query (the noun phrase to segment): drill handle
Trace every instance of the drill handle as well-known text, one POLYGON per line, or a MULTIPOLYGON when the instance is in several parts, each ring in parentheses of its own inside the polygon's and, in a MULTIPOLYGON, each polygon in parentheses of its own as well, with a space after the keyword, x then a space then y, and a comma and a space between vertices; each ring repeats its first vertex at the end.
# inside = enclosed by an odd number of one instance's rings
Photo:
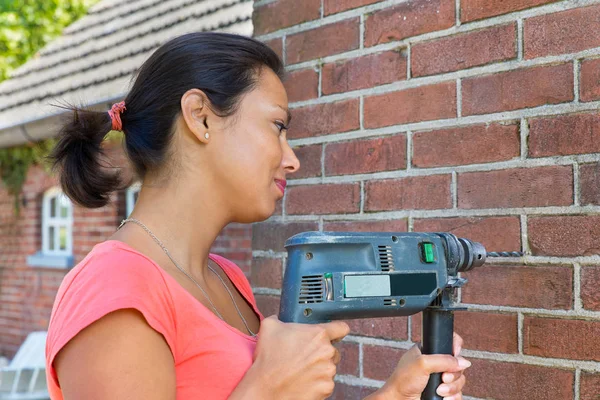
MULTIPOLYGON (((428 307, 423 312, 423 320, 422 324, 423 328, 422 349, 422 354, 447 354, 452 355, 453 351, 453 335, 454 315, 452 310, 445 309, 437 307, 428 307)), ((436 391, 439 386, 442 382, 442 373, 431 374, 427 385, 421 396, 421 400, 443 400, 443 397, 438 395, 436 391)))

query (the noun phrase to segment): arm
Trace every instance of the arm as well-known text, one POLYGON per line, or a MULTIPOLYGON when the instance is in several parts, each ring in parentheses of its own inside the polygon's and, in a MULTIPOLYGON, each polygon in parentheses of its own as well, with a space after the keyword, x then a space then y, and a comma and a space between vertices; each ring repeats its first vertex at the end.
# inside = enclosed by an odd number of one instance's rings
POLYGON ((125 309, 110 313, 82 330, 61 349, 54 360, 54 364, 65 400, 87 399, 92 400, 117 399, 176 400, 176 385, 174 361, 170 349, 162 335, 149 326, 141 313, 132 309, 125 309))

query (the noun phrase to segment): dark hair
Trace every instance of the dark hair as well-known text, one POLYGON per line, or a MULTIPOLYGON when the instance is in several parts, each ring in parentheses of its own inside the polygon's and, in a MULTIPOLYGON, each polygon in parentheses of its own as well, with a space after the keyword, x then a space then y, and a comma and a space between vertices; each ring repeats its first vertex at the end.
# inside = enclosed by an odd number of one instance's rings
MULTIPOLYGON (((135 81, 125 100, 126 109, 121 115, 125 140, 126 152, 138 176, 142 179, 148 171, 163 165, 174 130, 173 125, 181 110, 180 103, 183 94, 190 89, 195 88, 202 90, 208 98, 212 111, 223 117, 235 114, 242 95, 256 87, 262 67, 268 67, 283 79, 284 69, 277 54, 263 43, 248 37, 225 33, 203 32, 184 35, 171 40, 156 50, 138 71, 135 81)), ((108 112, 96 112, 73 108, 72 113, 62 127, 58 142, 50 157, 60 174, 60 182, 65 193, 75 202, 86 207, 102 207, 108 203, 110 193, 122 187, 120 174, 109 171, 103 163, 102 142, 112 125, 108 112)))

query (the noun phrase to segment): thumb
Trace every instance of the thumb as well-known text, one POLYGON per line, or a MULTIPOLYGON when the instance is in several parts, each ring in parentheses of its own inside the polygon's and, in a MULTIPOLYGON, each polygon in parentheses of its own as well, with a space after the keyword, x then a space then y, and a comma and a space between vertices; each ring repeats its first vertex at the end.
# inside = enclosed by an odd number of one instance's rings
POLYGON ((422 363, 423 369, 429 373, 452 372, 459 372, 469 367, 471 363, 462 357, 455 357, 451 355, 438 354, 422 355, 422 363))

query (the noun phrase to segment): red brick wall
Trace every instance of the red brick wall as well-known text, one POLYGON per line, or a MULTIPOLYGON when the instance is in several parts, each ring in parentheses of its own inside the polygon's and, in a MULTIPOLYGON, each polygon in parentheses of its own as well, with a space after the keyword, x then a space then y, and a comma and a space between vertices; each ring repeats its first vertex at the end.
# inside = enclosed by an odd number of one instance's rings
MULTIPOLYGON (((43 193, 49 188, 58 185, 55 177, 48 176, 41 167, 33 167, 29 172, 24 188, 24 196, 26 203, 22 206, 19 218, 14 214, 14 198, 6 193, 0 181, 0 356, 12 357, 29 332, 47 329, 51 310, 57 290, 67 270, 33 267, 27 265, 26 259, 41 249, 41 214, 43 193)), ((125 191, 113 194, 113 201, 102 209, 87 209, 75 206, 73 212, 73 252, 76 263, 83 259, 93 246, 109 237, 115 230, 125 215, 125 191)), ((227 257, 235 262, 249 275, 251 256, 251 225, 233 224, 225 228, 215 243, 212 251, 227 257)))
MULTIPOLYGON (((522 261, 492 260, 487 266, 467 274, 470 282, 461 292, 461 301, 469 310, 457 314, 455 329, 465 337, 465 355, 473 361, 465 393, 472 399, 540 400, 545 399, 600 400, 600 130, 600 1, 513 0, 503 1, 463 0, 415 0, 399 1, 354 0, 260 0, 255 2, 255 36, 270 45, 283 57, 290 75, 286 84, 294 117, 289 136, 302 164, 301 171, 291 180, 281 208, 269 221, 253 226, 251 279, 263 311, 277 314, 285 252, 282 245, 287 237, 305 230, 348 230, 447 231, 482 242, 490 250, 522 250, 527 254, 522 261)), ((359 399, 387 379, 401 354, 420 338, 420 315, 412 317, 351 322, 352 333, 343 343, 344 358, 337 377, 336 399, 359 399)))

